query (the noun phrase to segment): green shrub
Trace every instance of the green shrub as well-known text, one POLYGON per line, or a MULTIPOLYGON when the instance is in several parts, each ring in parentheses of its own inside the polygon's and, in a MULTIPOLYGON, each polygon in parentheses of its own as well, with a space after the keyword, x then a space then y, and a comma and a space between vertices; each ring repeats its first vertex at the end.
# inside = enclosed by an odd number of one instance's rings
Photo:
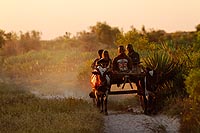
POLYGON ((199 133, 200 131, 200 104, 195 102, 194 100, 190 99, 188 99, 188 98, 184 100, 182 104, 183 105, 181 111, 182 109, 181 118, 181 123, 180 132, 185 133, 199 133))
POLYGON ((169 97, 173 95, 175 95, 175 93, 182 93, 180 92, 176 92, 176 88, 174 88, 174 80, 176 79, 176 75, 180 72, 179 69, 180 66, 179 66, 178 62, 177 62, 173 59, 171 55, 170 55, 166 52, 162 51, 158 51, 149 55, 148 57, 144 58, 144 63, 145 67, 148 67, 156 71, 158 77, 157 78, 158 80, 156 84, 157 88, 153 90, 156 95, 157 101, 159 101, 155 104, 157 104, 157 108, 160 109, 162 108, 165 101, 167 97, 169 97))
POLYGON ((200 69, 193 69, 195 70, 191 70, 188 76, 187 78, 186 76, 186 81, 185 81, 187 92, 189 93, 190 97, 196 101, 200 102, 200 69))
POLYGON ((180 118, 180 132, 183 133, 199 133, 200 129, 200 115, 198 115, 200 112, 200 108, 199 103, 193 102, 195 101, 189 98, 183 98, 185 99, 178 97, 170 97, 170 98, 166 100, 165 107, 163 109, 163 113, 164 113, 170 116, 175 116, 180 118))
POLYGON ((149 55, 148 57, 144 59, 144 65, 147 67, 151 68, 151 69, 156 71, 159 77, 157 78, 159 79, 158 84, 161 85, 162 85, 168 81, 172 81, 174 77, 175 77, 178 72, 178 67, 179 67, 177 62, 175 62, 171 56, 169 54, 162 51, 157 51, 159 52, 154 52, 154 53, 149 55))

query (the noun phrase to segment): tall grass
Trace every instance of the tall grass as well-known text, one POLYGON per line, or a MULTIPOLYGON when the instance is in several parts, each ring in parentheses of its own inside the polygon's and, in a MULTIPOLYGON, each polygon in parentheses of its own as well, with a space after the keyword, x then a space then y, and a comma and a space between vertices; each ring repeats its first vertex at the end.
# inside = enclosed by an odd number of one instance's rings
POLYGON ((101 132, 101 129, 103 121, 102 116, 91 104, 87 102, 82 99, 67 98, 61 99, 42 99, 38 98, 31 94, 23 90, 19 87, 15 85, 11 85, 0 83, 0 106, 1 104, 0 113, 0 132, 101 132))

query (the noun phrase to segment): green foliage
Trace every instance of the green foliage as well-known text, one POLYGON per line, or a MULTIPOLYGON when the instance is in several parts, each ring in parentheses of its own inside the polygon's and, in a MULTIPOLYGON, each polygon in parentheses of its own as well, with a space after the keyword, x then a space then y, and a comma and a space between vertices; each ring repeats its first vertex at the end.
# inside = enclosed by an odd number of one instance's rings
POLYGON ((167 81, 172 80, 175 75, 177 72, 178 63, 176 62, 174 62, 173 58, 166 53, 162 51, 157 51, 159 52, 155 52, 151 55, 144 59, 145 66, 150 68, 156 71, 159 75, 159 82, 161 85, 167 81))
POLYGON ((141 51, 145 50, 144 51, 148 49, 149 49, 149 43, 146 36, 141 35, 137 30, 133 28, 133 29, 129 31, 126 33, 122 33, 118 34, 116 41, 116 45, 123 45, 125 46, 130 43, 131 44, 133 44, 134 49, 137 50, 143 50, 141 51))
POLYGON ((149 42, 163 42, 165 39, 166 32, 164 30, 160 30, 154 31, 156 30, 151 30, 150 32, 146 33, 147 39, 148 37, 149 42))
MULTIPOLYGON (((181 95, 181 100, 174 100, 170 105, 172 114, 181 114, 182 120, 181 131, 195 132, 199 132, 199 119, 198 115, 200 110, 197 101, 199 101, 199 68, 200 64, 199 49, 199 25, 196 27, 197 31, 191 32, 181 32, 167 33, 163 30, 153 30, 147 31, 143 25, 142 31, 138 31, 132 26, 131 30, 125 33, 121 31, 116 27, 112 27, 105 23, 98 22, 95 26, 91 26, 89 32, 79 32, 76 37, 71 38, 68 32, 62 37, 49 41, 40 41, 40 33, 35 31, 22 33, 19 36, 13 33, 7 33, 0 29, 0 47, 3 46, 0 50, 0 73, 3 78, 8 75, 12 78, 16 76, 21 76, 25 78, 39 74, 40 78, 46 74, 43 73, 60 73, 72 71, 77 71, 79 80, 83 84, 89 85, 89 81, 91 73, 90 65, 96 56, 96 51, 101 48, 109 50, 111 58, 117 55, 116 45, 132 43, 136 51, 139 51, 141 58, 145 65, 159 72, 159 82, 157 92, 158 100, 161 106, 166 106, 165 101, 181 95), (185 96, 186 90, 190 95, 190 99, 185 96), (181 101, 183 97, 187 100, 181 101)), ((12 87, 16 91, 10 91, 10 89, 1 89, 8 87, 4 85, 0 87, 0 102, 3 106, 0 111, 4 111, 0 118, 0 132, 18 131, 19 132, 37 132, 42 131, 46 132, 50 130, 53 132, 61 132, 62 128, 66 132, 94 132, 91 126, 97 122, 92 119, 78 116, 82 116, 83 112, 77 111, 87 108, 86 112, 91 109, 87 102, 81 100, 77 103, 75 99, 57 99, 49 100, 45 99, 41 100, 36 98, 30 94, 18 92, 16 88, 12 87), (80 126, 84 119, 90 122, 86 123, 82 126, 80 126), (68 107, 71 106, 78 109, 72 109, 68 107), (74 106, 76 104, 82 108, 74 106), (70 117, 66 112, 70 113, 70 117), (31 113, 31 110, 36 111, 31 113), (30 107, 25 105, 31 105, 30 107), (78 124, 78 126, 72 126, 78 124), (59 130, 58 125, 61 130, 59 130)), ((113 108, 118 109, 125 108, 124 101, 115 106, 113 101, 113 108)), ((85 113, 92 117, 97 114, 89 113, 85 113)), ((98 128, 101 124, 97 123, 94 127, 98 128)), ((98 117, 96 120, 102 118, 98 117)), ((56 78, 60 76, 58 74, 56 78)))
POLYGON ((107 22, 102 23, 100 22, 96 22, 98 23, 95 26, 91 26, 90 28, 92 33, 96 33, 94 34, 96 35, 98 40, 103 43, 110 45, 113 45, 115 41, 117 36, 120 32, 118 28, 116 27, 114 27, 114 28, 110 26, 107 24, 105 23, 107 22))
POLYGON ((75 63, 72 62, 77 61, 77 57, 72 54, 77 54, 72 52, 71 55, 68 53, 64 51, 54 52, 56 51, 48 51, 44 50, 42 51, 37 52, 35 51, 31 51, 27 53, 16 56, 14 56, 8 57, 3 60, 3 64, 2 70, 8 74, 14 76, 26 76, 24 77, 30 76, 34 74, 40 73, 41 74, 45 72, 65 72, 76 68, 77 67, 75 63))
POLYGON ((197 45, 200 45, 199 42, 200 44, 200 29, 197 33, 197 45))
POLYGON ((145 57, 144 62, 145 66, 150 68, 151 69, 155 70, 157 76, 157 80, 154 84, 157 86, 158 86, 155 90, 151 90, 156 94, 157 103, 156 104, 158 110, 163 108, 163 105, 168 97, 180 95, 184 92, 183 88, 179 89, 176 88, 176 84, 177 76, 180 72, 180 70, 178 62, 174 62, 176 61, 166 52, 162 51, 158 51, 151 54, 146 58, 145 57))
POLYGON ((0 132, 59 132, 100 132, 102 126, 103 120, 101 114, 89 103, 81 99, 66 98, 62 99, 41 99, 34 96, 33 95, 23 91, 16 86, 17 85, 0 84, 0 103, 1 107, 0 112, 0 132))
POLYGON ((190 57, 191 63, 191 68, 200 68, 200 52, 195 52, 191 53, 189 59, 190 57))
POLYGON ((195 27, 197 32, 200 31, 200 24, 199 24, 195 27))
POLYGON ((192 99, 193 99, 198 102, 200 102, 200 69, 193 69, 195 70, 191 70, 189 74, 186 78, 185 82, 187 91, 192 99))
POLYGON ((173 96, 166 98, 163 109, 162 108, 163 113, 168 115, 171 116, 181 116, 183 113, 183 109, 184 105, 183 105, 184 103, 182 98, 178 97, 171 97, 173 96))
POLYGON ((164 113, 170 116, 180 117, 180 124, 181 122, 180 128, 180 132, 183 133, 199 133, 200 129, 200 115, 198 115, 200 112, 200 108, 199 103, 194 102, 194 100, 192 100, 189 98, 183 98, 185 99, 178 97, 171 97, 167 99, 164 105, 165 105, 163 109, 163 113, 164 113))
POLYGON ((96 35, 95 34, 95 33, 82 32, 80 33, 79 34, 78 40, 75 41, 79 44, 79 47, 84 51, 88 51, 92 52, 93 51, 97 51, 99 49, 106 48, 104 47, 109 47, 110 45, 111 44, 106 44, 103 42, 99 41, 96 35))
POLYGON ((199 133, 200 131, 200 116, 198 115, 200 112, 200 104, 195 102, 194 100, 189 99, 185 99, 182 103, 183 107, 182 105, 181 123, 180 132, 186 133, 190 132, 191 133, 199 133))
POLYGON ((172 33, 169 35, 172 41, 176 44, 180 45, 180 44, 185 47, 187 47, 196 41, 196 33, 194 32, 184 32, 178 31, 180 32, 176 32, 172 33))

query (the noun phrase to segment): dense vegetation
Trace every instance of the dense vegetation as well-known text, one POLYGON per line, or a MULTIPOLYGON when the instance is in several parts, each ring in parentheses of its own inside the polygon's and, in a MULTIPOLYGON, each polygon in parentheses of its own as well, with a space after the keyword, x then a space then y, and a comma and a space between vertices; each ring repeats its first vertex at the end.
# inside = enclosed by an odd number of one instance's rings
MULTIPOLYGON (((19 36, 15 33, 7 33, 0 29, 0 82, 14 82, 21 85, 24 80, 30 79, 31 83, 39 77, 42 79, 45 75, 56 72, 57 78, 59 73, 77 72, 77 78, 80 83, 79 85, 84 85, 89 89, 89 84, 88 80, 90 75, 91 70, 90 65, 92 61, 97 55, 97 49, 107 49, 109 52, 112 59, 117 53, 116 47, 120 44, 125 45, 129 43, 133 43, 134 49, 141 55, 142 64, 158 71, 161 72, 158 89, 154 92, 157 94, 159 101, 158 106, 160 111, 162 111, 172 115, 178 115, 181 119, 181 132, 200 132, 200 119, 199 115, 200 107, 199 105, 200 101, 200 87, 199 85, 200 79, 200 24, 196 26, 196 31, 192 31, 188 32, 184 31, 179 31, 172 33, 168 33, 163 30, 145 29, 145 25, 139 31, 133 27, 126 33, 118 29, 118 27, 112 27, 105 23, 97 22, 97 24, 90 27, 90 31, 86 32, 86 31, 79 32, 76 36, 72 36, 68 32, 64 35, 48 41, 40 40, 41 33, 34 31, 23 33, 21 32, 19 36)), ((7 95, 10 97, 0 97, 4 101, 11 101, 17 97, 7 95)), ((8 105, 3 104, 5 108, 1 109, 1 113, 6 110, 8 105)), ((33 95, 27 98, 33 99, 34 104, 38 99, 33 98, 33 95)), ((49 100, 41 100, 41 104, 45 104, 49 100)), ((57 101, 60 105, 61 103, 67 99, 57 101)), ((9 121, 5 119, 0 119, 4 123, 9 121)), ((54 107, 47 108, 52 111, 54 107)), ((26 85, 30 83, 26 81, 26 85)), ((34 109, 34 105, 30 107, 34 109)), ((58 110, 62 110, 58 106, 58 110)), ((12 119, 12 115, 8 114, 12 119)))

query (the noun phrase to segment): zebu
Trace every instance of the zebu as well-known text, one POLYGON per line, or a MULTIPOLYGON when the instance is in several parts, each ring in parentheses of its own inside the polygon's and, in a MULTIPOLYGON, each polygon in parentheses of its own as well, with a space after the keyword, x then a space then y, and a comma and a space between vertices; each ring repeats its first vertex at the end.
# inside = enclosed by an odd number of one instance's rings
POLYGON ((93 100, 97 106, 99 109, 100 107, 101 112, 103 113, 103 111, 106 115, 108 114, 107 109, 108 92, 109 92, 111 86, 110 85, 110 78, 108 73, 108 69, 107 68, 103 68, 103 67, 99 65, 92 73, 91 79, 90 83, 91 81, 92 90, 93 88, 93 93, 90 93, 90 97, 91 97, 95 98, 93 100))
POLYGON ((144 71, 145 71, 145 77, 141 80, 140 84, 144 91, 143 94, 144 92, 143 96, 140 96, 141 107, 142 106, 144 110, 145 115, 146 114, 150 114, 155 113, 157 112, 156 103, 156 96, 155 92, 158 86, 158 79, 159 81, 158 77, 159 77, 157 72, 156 71, 151 69, 147 67, 144 71))

